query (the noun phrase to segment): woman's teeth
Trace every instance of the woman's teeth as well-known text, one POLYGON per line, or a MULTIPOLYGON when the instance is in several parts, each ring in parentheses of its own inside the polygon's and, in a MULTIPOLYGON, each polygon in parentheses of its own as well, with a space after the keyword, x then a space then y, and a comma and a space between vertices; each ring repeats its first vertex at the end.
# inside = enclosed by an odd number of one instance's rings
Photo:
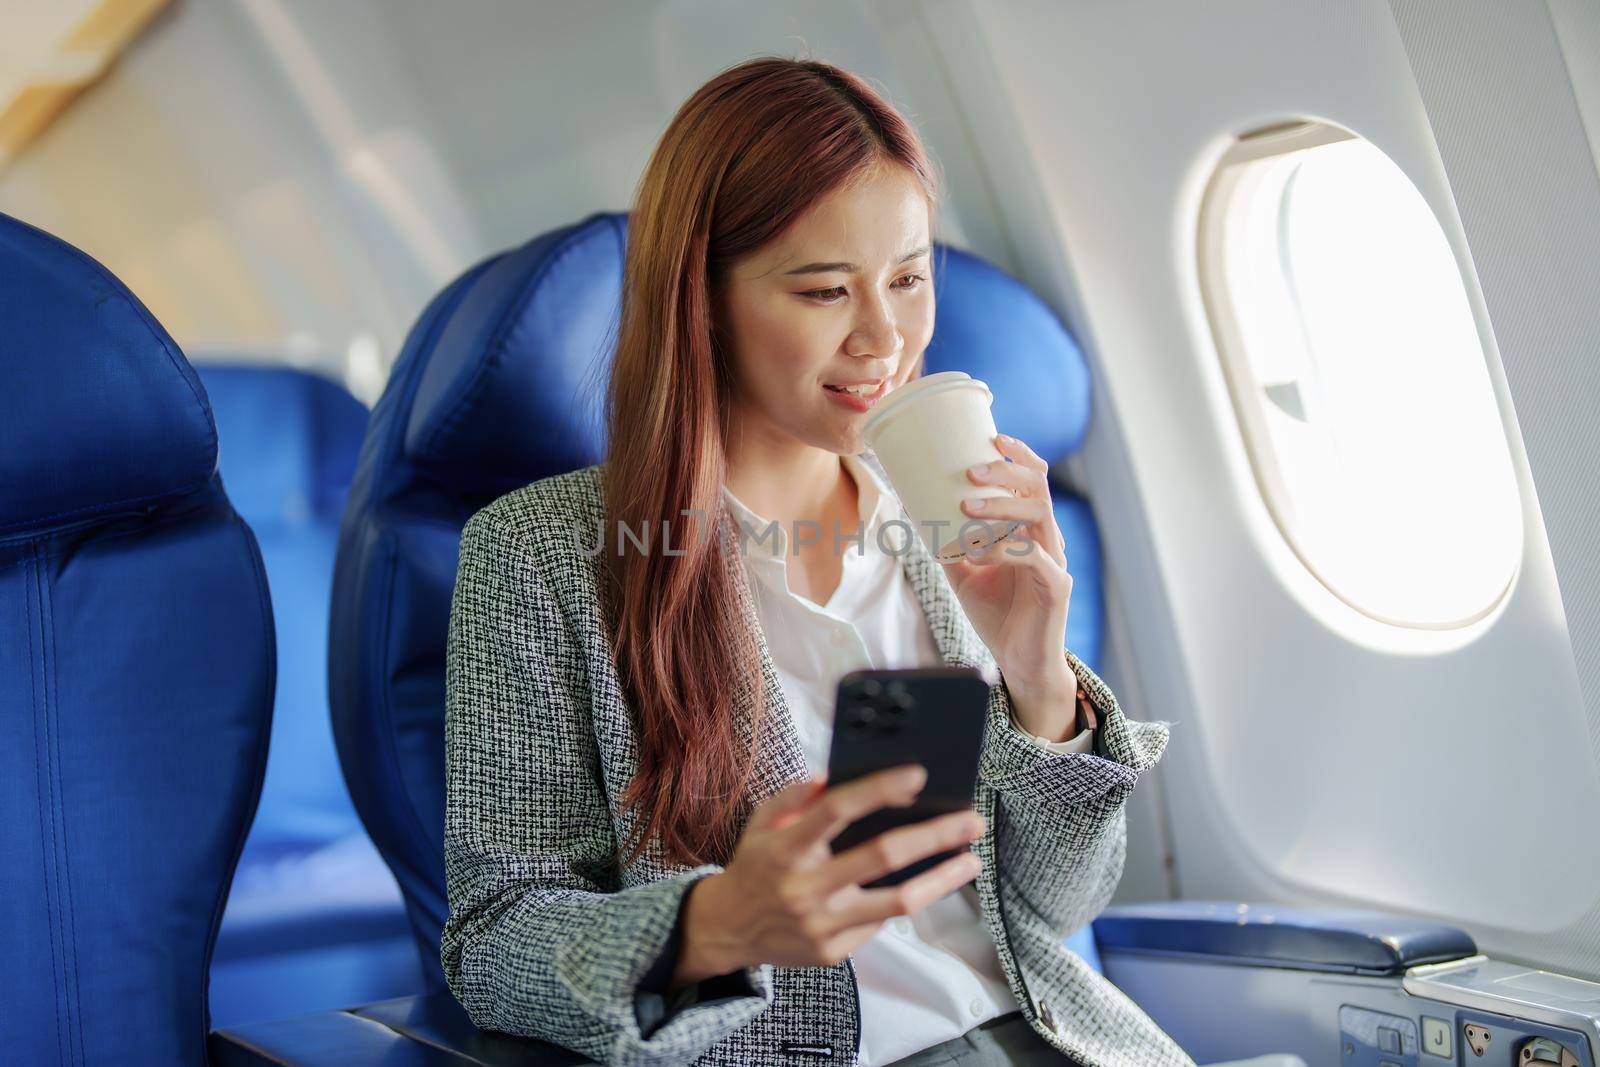
POLYGON ((850 395, 864 396, 869 395, 878 389, 878 384, 864 384, 853 386, 838 386, 830 385, 826 387, 835 391, 846 393, 850 395))

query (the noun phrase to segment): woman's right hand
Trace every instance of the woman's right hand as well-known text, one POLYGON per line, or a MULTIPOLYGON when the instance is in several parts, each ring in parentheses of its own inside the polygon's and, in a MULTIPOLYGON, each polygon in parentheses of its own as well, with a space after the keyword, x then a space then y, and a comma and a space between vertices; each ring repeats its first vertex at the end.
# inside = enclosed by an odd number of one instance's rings
POLYGON ((915 912, 973 879, 982 867, 978 856, 967 850, 897 885, 865 890, 860 886, 930 855, 966 845, 984 833, 983 818, 970 808, 896 828, 835 855, 828 843, 852 822, 883 807, 910 805, 925 784, 926 771, 917 764, 890 768, 829 789, 822 776, 794 783, 757 805, 724 872, 707 876, 690 889, 678 964, 670 986, 674 989, 762 962, 780 966, 833 966, 874 935, 885 919, 915 912))

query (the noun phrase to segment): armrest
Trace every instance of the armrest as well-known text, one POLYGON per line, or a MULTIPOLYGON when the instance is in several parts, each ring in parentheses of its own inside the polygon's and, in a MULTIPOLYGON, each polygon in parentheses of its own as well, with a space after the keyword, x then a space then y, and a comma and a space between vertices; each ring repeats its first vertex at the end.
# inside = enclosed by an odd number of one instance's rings
POLYGON ((339 1067, 380 1062, 391 1067, 463 1067, 466 1063, 493 1067, 575 1067, 593 1062, 567 1049, 514 1035, 478 1030, 449 992, 399 998, 356 1008, 229 1027, 209 1035, 209 1062, 219 1067, 339 1067))
POLYGON ((330 1011, 289 1018, 235 1026, 213 1032, 209 1037, 207 1062, 217 1067, 332 1067, 345 1064, 378 1063, 400 1067, 449 1067, 458 1061, 441 1051, 413 1041, 374 1021, 362 1019, 341 1011, 330 1011))
POLYGON ((377 1022, 415 1041, 456 1054, 452 1062, 459 1067, 462 1060, 487 1067, 577 1067, 594 1063, 589 1058, 568 1049, 530 1038, 477 1028, 454 997, 448 991, 431 994, 397 998, 351 1009, 352 1013, 366 1020, 377 1022))
POLYGON ((1108 907, 1092 924, 1101 955, 1122 953, 1179 957, 1210 962, 1375 976, 1400 975, 1412 966, 1458 959, 1477 954, 1475 942, 1465 931, 1442 923, 1372 911, 1352 909, 1299 908, 1231 902, 1183 900, 1108 907))

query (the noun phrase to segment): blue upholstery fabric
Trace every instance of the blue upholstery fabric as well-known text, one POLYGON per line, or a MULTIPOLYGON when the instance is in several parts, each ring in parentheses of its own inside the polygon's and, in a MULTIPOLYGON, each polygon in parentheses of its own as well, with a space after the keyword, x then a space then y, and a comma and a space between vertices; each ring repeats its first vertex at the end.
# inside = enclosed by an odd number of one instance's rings
POLYGON ((215 470, 216 436, 201 384, 181 352, 144 307, 106 269, 80 251, 8 217, 0 216, 4 276, 0 302, 5 318, 6 417, 0 431, 0 533, 141 510, 207 487, 215 470))
POLYGON ((217 438, 206 394, 181 352, 135 297, 98 263, 47 234, 0 215, 0 493, 0 812, 0 939, 7 947, 4 1008, 0 1010, 0 1058, 17 1063, 153 1063, 203 1066, 208 1028, 206 975, 227 891, 259 794, 267 755, 275 672, 271 603, 255 538, 233 509, 216 474, 217 438))
POLYGON ((1074 577, 1064 643, 1091 669, 1099 673, 1104 636, 1105 605, 1101 543, 1097 525, 1087 500, 1053 484, 1052 495, 1057 523, 1066 542, 1065 552, 1069 573, 1074 577))
POLYGON ((220 433, 220 467, 232 501, 259 538, 274 603, 278 635, 278 682, 270 751, 261 800, 236 874, 217 943, 210 984, 214 1027, 356 1004, 419 992, 425 987, 398 886, 364 830, 348 795, 334 745, 327 701, 328 608, 338 527, 367 421, 366 408, 338 384, 293 368, 215 363, 197 367, 211 399, 220 433))
MULTIPOLYGON (((501 495, 539 478, 601 461, 605 452, 601 412, 616 329, 625 236, 625 216, 599 214, 479 263, 436 298, 413 329, 372 418, 342 528, 332 604, 330 694, 338 748, 358 811, 401 884, 433 985, 445 989, 438 965, 439 935, 447 914, 442 851, 444 804, 443 760, 444 652, 460 531, 471 514, 501 495)), ((995 385, 997 423, 1053 461, 1077 447, 1087 426, 1089 393, 1081 354, 1057 318, 1024 286, 969 255, 940 247, 939 312, 926 370, 961 368, 995 385)), ((1063 494, 1058 507, 1076 579, 1068 640, 1092 667, 1099 652, 1099 545, 1087 506, 1063 494)))
POLYGON ((366 407, 335 383, 291 368, 201 363, 197 368, 211 402, 219 431, 220 469, 232 503, 256 534, 264 557, 279 629, 277 699, 265 786, 246 850, 279 853, 324 844, 349 834, 365 834, 344 785, 327 712, 326 676, 328 604, 338 526, 367 420, 366 407))
POLYGON ((1025 285, 969 253, 939 245, 934 274, 937 297, 936 328, 925 354, 924 374, 960 369, 988 383, 994 395, 993 411, 998 429, 1022 440, 1051 465, 1078 450, 1089 425, 1091 394, 1089 373, 1080 348, 1053 311, 1025 285))

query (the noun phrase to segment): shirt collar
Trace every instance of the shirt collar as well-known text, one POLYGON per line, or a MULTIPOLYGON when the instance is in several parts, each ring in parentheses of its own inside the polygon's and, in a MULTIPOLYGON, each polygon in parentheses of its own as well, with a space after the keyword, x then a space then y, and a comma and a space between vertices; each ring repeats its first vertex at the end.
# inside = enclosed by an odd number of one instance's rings
MULTIPOLYGON (((858 515, 862 525, 864 546, 875 547, 878 526, 899 516, 898 501, 873 468, 856 455, 843 455, 842 463, 855 479, 858 490, 858 515)), ((740 500, 724 484, 723 495, 733 519, 749 532, 743 539, 747 556, 781 562, 789 552, 788 538, 790 532, 783 525, 758 515, 740 500)), ((851 535, 853 531, 843 530, 841 536, 851 535)))

